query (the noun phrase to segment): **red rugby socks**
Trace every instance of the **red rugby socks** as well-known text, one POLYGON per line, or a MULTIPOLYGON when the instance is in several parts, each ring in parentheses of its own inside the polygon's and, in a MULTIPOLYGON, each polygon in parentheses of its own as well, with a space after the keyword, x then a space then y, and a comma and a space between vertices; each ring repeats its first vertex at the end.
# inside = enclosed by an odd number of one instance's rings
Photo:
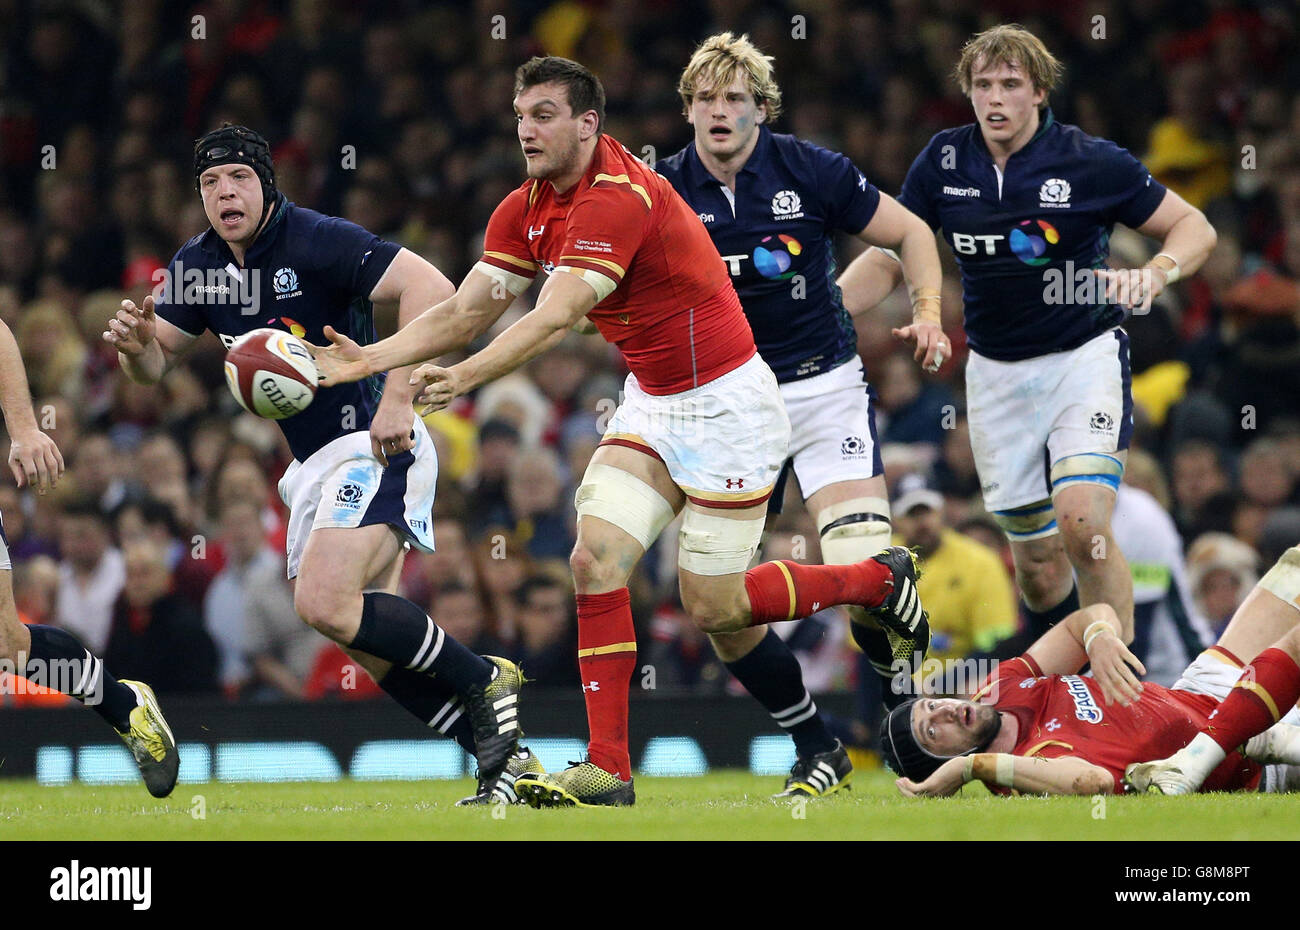
POLYGON ((1283 649, 1271 648, 1263 652, 1247 667, 1232 690, 1211 717, 1205 731, 1226 753, 1232 752, 1253 736, 1264 731, 1279 721, 1300 698, 1300 667, 1283 649))
POLYGON ((843 604, 858 605, 869 608, 879 606, 891 590, 892 574, 888 566, 872 560, 846 565, 804 565, 793 561, 784 560, 764 563, 745 573, 745 584, 751 607, 751 626, 806 617, 826 607, 843 604))
POLYGON ((636 664, 636 638, 630 606, 629 590, 624 587, 608 593, 577 595, 579 663, 590 734, 588 757, 592 763, 624 780, 631 778, 628 742, 628 704, 630 680, 636 664))

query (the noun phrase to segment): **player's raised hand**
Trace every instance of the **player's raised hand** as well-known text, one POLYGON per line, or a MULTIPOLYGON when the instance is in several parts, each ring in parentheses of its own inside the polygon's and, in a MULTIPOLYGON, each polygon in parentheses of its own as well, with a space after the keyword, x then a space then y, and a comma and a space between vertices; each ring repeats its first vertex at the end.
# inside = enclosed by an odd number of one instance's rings
POLYGON ((150 294, 144 298, 143 306, 139 307, 129 299, 122 301, 121 307, 113 318, 108 321, 106 330, 102 335, 103 339, 126 356, 137 356, 143 353, 156 338, 155 300, 150 294))
POLYGON ((318 379, 320 386, 325 387, 361 380, 373 373, 365 359, 362 348, 354 340, 326 325, 323 332, 332 344, 328 346, 309 345, 318 370, 318 379))
POLYGON ((41 495, 53 488, 64 472, 64 460, 53 439, 38 429, 34 428, 12 434, 8 462, 19 488, 33 485, 41 495))
POLYGON ((897 779, 895 784, 902 794, 909 797, 947 797, 957 792, 963 785, 963 771, 967 760, 966 756, 959 756, 946 761, 928 778, 922 782, 917 783, 905 777, 897 779))
POLYGON ((425 405, 420 411, 422 416, 443 409, 462 393, 458 387, 459 379, 454 369, 425 364, 417 368, 411 375, 410 383, 418 386, 419 393, 415 402, 425 405))
POLYGON ((894 328, 891 332, 897 338, 915 344, 914 358, 926 371, 937 372, 947 359, 951 358, 951 347, 940 325, 926 321, 920 321, 901 328, 894 328))
POLYGON ((1104 303, 1118 304, 1137 314, 1143 314, 1149 311, 1154 298, 1162 292, 1167 282, 1166 272, 1157 265, 1132 269, 1099 269, 1093 270, 1103 291, 1104 303))
POLYGON ((1107 705, 1117 702, 1124 707, 1140 697, 1143 687, 1136 674, 1146 675, 1146 668, 1113 631, 1107 630, 1096 635, 1089 643, 1087 650, 1093 676, 1102 689, 1104 701, 1107 705))

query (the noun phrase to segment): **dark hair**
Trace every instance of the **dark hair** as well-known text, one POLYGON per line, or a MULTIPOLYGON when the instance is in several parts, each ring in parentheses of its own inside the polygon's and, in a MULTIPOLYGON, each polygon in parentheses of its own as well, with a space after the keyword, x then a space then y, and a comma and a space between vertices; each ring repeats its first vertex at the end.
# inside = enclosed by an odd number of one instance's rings
POLYGON ((514 92, 516 96, 523 91, 534 86, 553 82, 564 86, 572 114, 576 116, 590 110, 595 110, 598 118, 597 133, 602 133, 605 120, 605 93, 599 79, 585 66, 566 58, 551 56, 532 58, 516 70, 514 92))

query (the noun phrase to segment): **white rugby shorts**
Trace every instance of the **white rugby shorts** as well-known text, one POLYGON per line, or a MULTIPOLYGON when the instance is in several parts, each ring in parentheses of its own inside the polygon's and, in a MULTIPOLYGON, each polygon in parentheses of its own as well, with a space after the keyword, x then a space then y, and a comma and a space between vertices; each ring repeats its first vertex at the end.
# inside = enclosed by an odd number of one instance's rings
POLYGON ((642 390, 634 374, 627 375, 623 399, 608 422, 601 444, 627 446, 662 459, 673 480, 692 503, 709 508, 745 508, 767 501, 786 457, 790 436, 790 425, 776 380, 769 367, 756 352, 748 361, 719 378, 691 390, 671 395, 651 395, 642 390))
POLYGON ((1118 326, 1071 350, 1013 362, 996 361, 971 352, 966 367, 967 406, 971 443, 986 509, 991 513, 1019 508, 1051 498, 1050 468, 1062 459, 1076 454, 1097 453, 1113 455, 1128 448, 1132 430, 1132 411, 1128 335, 1118 326))
POLYGON ((407 543, 422 551, 433 552, 432 512, 438 469, 435 447, 421 418, 415 417, 413 423, 416 439, 412 450, 390 457, 387 469, 373 456, 369 431, 359 431, 336 438, 303 461, 292 461, 277 486, 281 497, 290 510, 286 547, 288 579, 295 579, 310 532, 318 528, 351 528, 379 524, 392 525, 407 543))
MULTIPOLYGON (((862 361, 856 354, 851 360, 831 370, 809 378, 781 384, 780 389, 792 429, 786 468, 796 474, 802 496, 805 500, 821 489, 836 482, 869 479, 883 473, 875 420, 874 397, 868 386, 862 361)), ((773 510, 779 513, 779 501, 774 501, 773 510)), ((784 483, 775 492, 780 495, 784 483)))

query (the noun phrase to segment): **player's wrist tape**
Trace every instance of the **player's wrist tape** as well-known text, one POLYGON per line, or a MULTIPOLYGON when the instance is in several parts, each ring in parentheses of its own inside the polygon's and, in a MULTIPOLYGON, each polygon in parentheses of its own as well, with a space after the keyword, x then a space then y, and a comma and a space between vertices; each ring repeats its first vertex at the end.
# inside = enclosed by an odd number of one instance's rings
POLYGON ((1106 620, 1096 620, 1085 629, 1083 639, 1083 646, 1086 654, 1090 654, 1090 647, 1093 640, 1107 632, 1114 632, 1113 628, 1106 620))
POLYGON ((1166 283, 1173 283, 1179 280, 1181 272, 1179 261, 1168 253, 1162 252, 1153 257, 1152 262, 1162 257, 1169 260, 1172 264, 1172 268, 1166 269, 1159 265, 1166 275, 1166 283))
POLYGON ((969 780, 976 778, 987 784, 991 781, 997 786, 1009 788, 1014 787, 1014 756, 1008 753, 978 753, 970 757, 963 771, 963 777, 969 780))
POLYGON ((912 303, 914 320, 939 324, 941 320, 941 296, 938 290, 931 288, 918 288, 914 294, 912 303))
POLYGON ((973 769, 976 756, 971 755, 966 758, 962 773, 962 780, 963 784, 969 783, 974 777, 973 769))

